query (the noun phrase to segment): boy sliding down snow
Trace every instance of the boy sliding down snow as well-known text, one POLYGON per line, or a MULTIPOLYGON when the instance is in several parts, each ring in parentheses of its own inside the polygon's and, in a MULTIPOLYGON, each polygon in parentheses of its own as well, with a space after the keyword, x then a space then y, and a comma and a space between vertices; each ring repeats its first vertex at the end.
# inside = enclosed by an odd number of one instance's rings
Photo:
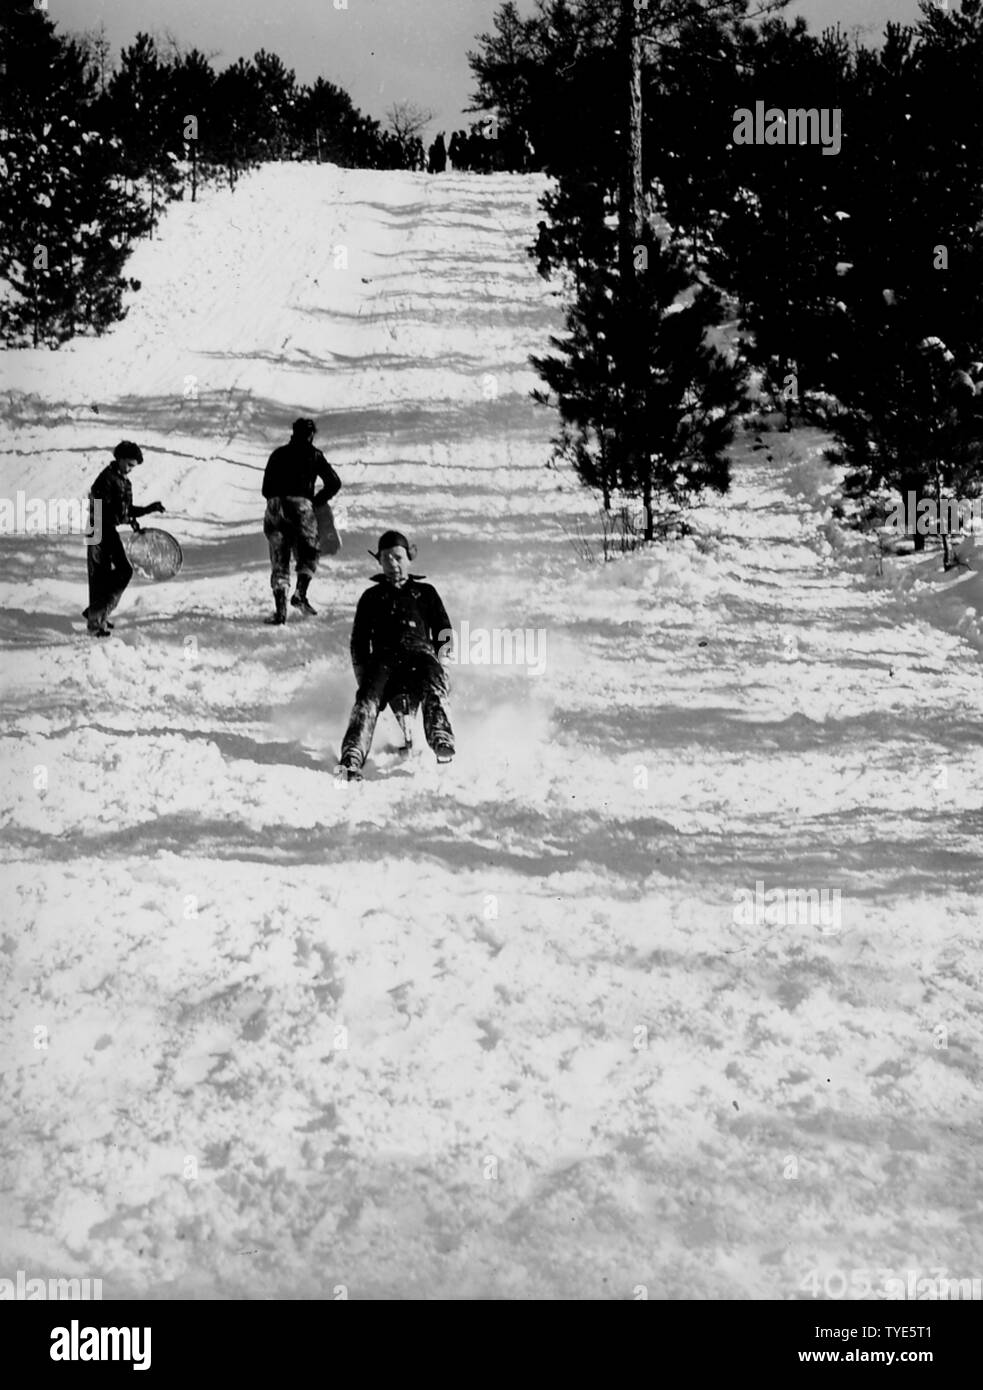
POLYGON ((445 705, 448 689, 446 675, 437 655, 439 646, 450 639, 450 621, 436 589, 408 570, 416 552, 401 532, 387 531, 379 540, 377 552, 368 552, 381 563, 382 573, 373 577, 373 587, 365 591, 358 602, 351 640, 351 656, 359 689, 342 746, 341 765, 351 780, 357 780, 370 749, 378 715, 385 705, 404 694, 412 707, 422 703, 425 738, 440 762, 450 761, 454 754, 453 735, 445 705))

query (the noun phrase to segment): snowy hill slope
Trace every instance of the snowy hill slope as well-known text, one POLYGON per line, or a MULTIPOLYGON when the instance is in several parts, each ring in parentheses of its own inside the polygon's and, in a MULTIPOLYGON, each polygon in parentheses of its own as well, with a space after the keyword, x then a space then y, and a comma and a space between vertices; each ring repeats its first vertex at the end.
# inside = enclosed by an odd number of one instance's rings
POLYGON ((138 501, 161 497, 188 559, 177 583, 130 587, 111 643, 77 636, 85 572, 78 539, 3 538, 4 733, 2 740, 2 1269, 103 1277, 106 1296, 459 1297, 810 1297, 834 1271, 980 1273, 983 1229, 972 1158, 980 1137, 979 849, 983 802, 979 657, 966 641, 911 619, 842 563, 802 477, 822 469, 818 436, 739 444, 732 494, 700 512, 700 538, 598 568, 580 565, 565 530, 585 503, 569 481, 544 468, 553 420, 530 403, 527 357, 557 325, 556 301, 523 254, 536 223, 537 182, 525 178, 398 175, 281 166, 193 207, 177 206, 132 266, 144 287, 112 335, 58 352, 4 354, 9 433, 2 458, 3 493, 45 497, 83 493, 119 436, 139 439, 148 460, 133 476, 138 501), (347 645, 354 605, 374 566, 364 551, 390 525, 408 529, 455 622, 545 633, 545 669, 463 665, 453 675, 459 758, 438 775, 428 754, 402 767, 384 714, 365 786, 338 787, 331 773, 353 692, 347 645), (319 620, 268 630, 269 583, 259 486, 266 457, 301 411, 320 420, 319 442, 345 481, 345 550, 314 581, 319 620), (736 911, 757 886, 814 892, 837 911, 808 924, 736 911))

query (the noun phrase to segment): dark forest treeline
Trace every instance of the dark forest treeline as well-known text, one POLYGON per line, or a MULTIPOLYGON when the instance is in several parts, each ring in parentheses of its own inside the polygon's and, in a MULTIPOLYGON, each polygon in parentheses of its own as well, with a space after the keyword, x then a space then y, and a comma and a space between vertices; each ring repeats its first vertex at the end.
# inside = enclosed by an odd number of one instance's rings
POLYGON ((194 197, 204 184, 221 180, 233 188, 243 172, 269 160, 317 160, 350 167, 405 168, 408 151, 394 136, 355 108, 346 92, 322 78, 304 87, 276 55, 262 51, 218 71, 201 52, 163 49, 153 37, 141 33, 113 67, 103 40, 62 36, 45 12, 5 1, 0 36, 0 337, 9 344, 56 345, 81 331, 102 331, 121 316, 124 292, 135 284, 122 273, 133 240, 152 231, 169 200, 194 197))
POLYGON ((980 493, 983 431, 983 0, 927 4, 913 26, 890 25, 879 46, 865 46, 838 31, 811 34, 804 22, 770 14, 751 22, 749 0, 649 0, 637 10, 643 41, 643 174, 648 201, 638 305, 627 305, 619 273, 617 222, 627 120, 627 59, 620 41, 618 5, 607 0, 540 0, 530 19, 505 3, 469 58, 477 83, 476 104, 498 111, 502 126, 530 139, 555 183, 543 201, 546 220, 534 251, 544 275, 561 274, 571 304, 567 333, 537 365, 563 422, 556 448, 602 496, 644 497, 646 486, 671 509, 706 486, 725 487, 720 428, 709 436, 696 427, 714 390, 713 420, 737 413, 742 386, 735 375, 731 402, 720 403, 721 363, 711 372, 703 336, 680 332, 679 275, 695 294, 686 316, 711 327, 731 305, 742 328, 742 360, 757 371, 789 416, 832 418, 858 496, 886 485, 902 491, 980 493), (767 144, 737 142, 735 112, 766 110, 840 112, 838 148, 781 143, 785 130, 774 123, 767 144), (633 411, 628 391, 641 354, 649 388, 633 411), (638 437, 646 440, 647 458, 638 459, 638 437))

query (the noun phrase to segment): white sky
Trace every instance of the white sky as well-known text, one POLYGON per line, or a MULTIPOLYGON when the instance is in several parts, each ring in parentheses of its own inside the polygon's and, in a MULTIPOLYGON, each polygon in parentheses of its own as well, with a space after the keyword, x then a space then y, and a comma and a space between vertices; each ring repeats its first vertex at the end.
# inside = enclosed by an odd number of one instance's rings
MULTIPOLYGON (((186 47, 196 46, 223 63, 254 54, 261 46, 276 52, 306 83, 321 75, 346 89, 360 108, 380 119, 393 101, 407 98, 435 111, 434 129, 457 127, 473 86, 465 55, 478 33, 488 29, 501 0, 347 0, 347 10, 334 8, 344 0, 161 0, 48 0, 48 14, 67 30, 85 29, 104 25, 115 50, 129 43, 138 31, 170 32, 186 47)), ((803 13, 817 29, 838 22, 848 28, 859 26, 879 34, 888 19, 909 20, 917 16, 917 0, 793 0, 788 13, 803 13)), ((519 0, 521 10, 530 11, 530 0, 519 0)))

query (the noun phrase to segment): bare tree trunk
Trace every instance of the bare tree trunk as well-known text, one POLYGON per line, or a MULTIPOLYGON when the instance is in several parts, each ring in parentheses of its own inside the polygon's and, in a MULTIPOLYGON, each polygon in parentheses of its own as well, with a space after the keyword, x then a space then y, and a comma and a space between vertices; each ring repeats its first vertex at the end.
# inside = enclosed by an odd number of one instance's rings
POLYGON ((67 282, 69 292, 67 296, 69 307, 67 324, 69 332, 68 337, 74 337, 76 332, 77 318, 76 310, 78 299, 75 289, 76 278, 74 272, 74 258, 70 253, 67 259, 67 282))
POLYGON ((910 524, 908 535, 913 539, 913 547, 915 554, 925 550, 925 535, 917 529, 919 495, 921 491, 921 480, 916 476, 902 477, 900 490, 907 509, 908 498, 913 494, 915 498, 914 515, 908 517, 910 524))
POLYGON ((631 345, 622 364, 625 375, 624 461, 628 480, 644 478, 650 491, 651 479, 644 464, 641 434, 646 386, 647 364, 644 349, 645 336, 640 311, 640 300, 635 255, 645 235, 645 208, 642 151, 642 48, 636 15, 635 0, 621 0, 620 27, 622 55, 627 77, 625 120, 626 134, 623 156, 619 217, 619 269, 627 331, 625 341, 631 345))
POLYGON ((937 471, 935 492, 936 500, 936 511, 939 523, 939 529, 943 552, 943 570, 947 571, 953 567, 952 554, 952 548, 949 537, 948 522, 948 514, 943 514, 942 479, 941 471, 937 471))
POLYGON ((644 193, 642 155, 642 100, 641 41, 636 21, 635 0, 621 0, 621 29, 623 58, 627 66, 628 86, 627 126, 622 177, 620 220, 620 269, 626 288, 635 288, 635 248, 641 242, 644 232, 644 193))
POLYGON ((783 382, 782 399, 783 403, 784 421, 783 430, 786 432, 791 432, 793 425, 793 397, 790 393, 791 389, 788 384, 788 362, 786 362, 785 382, 783 382))
POLYGON ((620 0, 619 45, 626 87, 624 91, 622 161, 617 219, 617 259, 619 263, 619 280, 626 333, 618 366, 623 376, 623 408, 619 431, 619 448, 614 461, 619 483, 631 489, 645 473, 641 457, 641 423, 645 392, 645 355, 638 348, 645 340, 640 319, 640 300, 635 255, 645 233, 645 192, 642 177, 642 120, 641 41, 633 0, 620 0))

